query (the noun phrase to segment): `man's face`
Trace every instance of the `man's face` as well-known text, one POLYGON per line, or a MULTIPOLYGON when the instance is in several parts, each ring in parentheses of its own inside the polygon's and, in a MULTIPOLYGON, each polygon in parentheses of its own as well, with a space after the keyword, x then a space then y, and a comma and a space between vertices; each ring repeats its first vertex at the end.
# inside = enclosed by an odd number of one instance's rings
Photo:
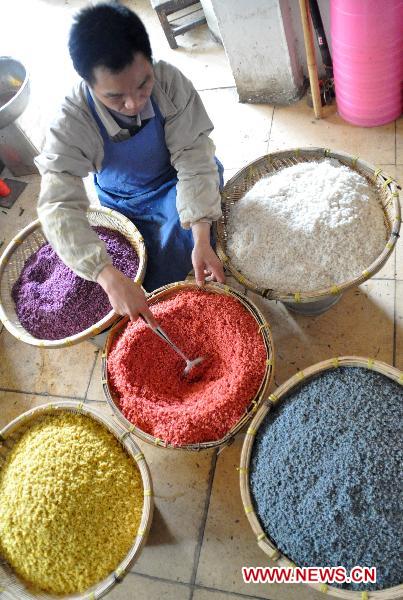
POLYGON ((142 53, 138 52, 134 54, 133 62, 118 73, 113 73, 105 67, 96 67, 94 70, 94 82, 91 87, 95 95, 105 106, 126 116, 133 116, 139 113, 144 107, 151 94, 154 83, 154 72, 151 64, 142 53))

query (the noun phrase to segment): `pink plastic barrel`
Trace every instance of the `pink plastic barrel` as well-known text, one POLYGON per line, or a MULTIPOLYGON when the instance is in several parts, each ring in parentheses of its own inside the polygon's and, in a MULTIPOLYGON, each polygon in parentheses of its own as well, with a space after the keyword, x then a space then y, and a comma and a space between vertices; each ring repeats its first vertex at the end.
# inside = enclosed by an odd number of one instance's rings
POLYGON ((331 36, 336 97, 339 114, 345 120, 356 125, 367 127, 377 126, 393 121, 402 114, 403 46, 403 0, 331 0, 331 36))

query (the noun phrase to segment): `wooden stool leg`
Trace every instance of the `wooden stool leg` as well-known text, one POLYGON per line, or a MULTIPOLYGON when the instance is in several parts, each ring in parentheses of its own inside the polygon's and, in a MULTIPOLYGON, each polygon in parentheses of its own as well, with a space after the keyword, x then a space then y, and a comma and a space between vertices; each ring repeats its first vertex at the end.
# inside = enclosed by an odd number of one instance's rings
POLYGON ((178 46, 170 25, 166 14, 164 10, 158 10, 157 13, 164 32, 168 42, 171 49, 176 49, 178 46))

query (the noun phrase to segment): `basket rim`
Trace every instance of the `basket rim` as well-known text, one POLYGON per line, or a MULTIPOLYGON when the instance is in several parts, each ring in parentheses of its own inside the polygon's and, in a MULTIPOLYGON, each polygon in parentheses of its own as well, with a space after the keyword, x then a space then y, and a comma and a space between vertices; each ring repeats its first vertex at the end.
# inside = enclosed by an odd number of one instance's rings
MULTIPOLYGON (((393 220, 389 237, 381 253, 362 273, 351 280, 308 292, 301 290, 290 292, 261 287, 252 281, 235 267, 226 253, 226 247, 225 236, 226 226, 224 214, 214 225, 216 236, 216 242, 217 254, 226 267, 238 282, 250 290, 265 298, 290 303, 306 303, 332 296, 336 296, 351 288, 363 283, 376 274, 383 266, 393 251, 397 242, 402 221, 397 181, 385 173, 382 168, 378 168, 357 156, 344 152, 322 147, 300 147, 281 150, 265 154, 252 161, 237 171, 225 185, 221 193, 221 206, 231 203, 227 198, 228 190, 242 174, 246 173, 263 162, 271 162, 276 159, 296 157, 334 158, 339 161, 362 174, 357 168, 358 166, 370 176, 374 177, 374 186, 378 180, 381 186, 388 190, 389 199, 387 204, 391 203, 393 207, 393 220)), ((385 208, 382 204, 382 209, 385 216, 385 208)))
MULTIPOLYGON (((403 372, 385 362, 370 358, 352 355, 347 355, 328 359, 316 363, 293 375, 271 393, 255 415, 246 433, 241 452, 239 472, 239 482, 242 502, 244 510, 258 545, 271 560, 282 566, 291 567, 296 565, 283 554, 266 534, 261 525, 253 506, 253 502, 249 484, 249 468, 254 442, 259 428, 266 416, 273 407, 285 400, 289 393, 295 390, 298 386, 320 373, 342 367, 363 367, 380 373, 403 385, 403 372)), ((350 600, 363 600, 362 591, 342 590, 327 584, 307 583, 308 586, 319 591, 326 592, 335 597, 350 600)), ((383 590, 368 590, 367 595, 368 600, 372 598, 376 600, 399 600, 403 591, 403 583, 383 590)))
MULTIPOLYGON (((35 422, 40 416, 60 414, 66 412, 87 416, 104 426, 118 441, 136 465, 141 475, 143 490, 143 503, 142 514, 138 530, 132 545, 124 558, 114 571, 101 581, 93 585, 90 591, 60 596, 67 600, 97 600, 105 595, 118 583, 122 580, 137 560, 146 542, 151 526, 154 507, 152 477, 145 456, 135 441, 113 418, 102 413, 82 401, 74 400, 62 400, 39 405, 17 416, 0 430, 0 441, 3 445, 9 436, 15 433, 22 426, 35 422)), ((57 597, 41 591, 40 599, 47 600, 57 597)), ((25 585, 12 569, 14 575, 21 585, 26 589, 25 585)))
MULTIPOLYGON (((56 340, 49 340, 36 338, 27 332, 22 326, 17 326, 8 318, 0 295, 0 320, 8 331, 16 338, 31 345, 44 348, 59 348, 71 346, 86 340, 96 335, 117 321, 121 317, 113 309, 106 314, 103 318, 86 329, 76 334, 56 340)), ((98 213, 110 216, 119 221, 128 229, 136 244, 136 252, 139 258, 139 266, 133 281, 141 285, 144 279, 147 262, 147 255, 145 243, 142 235, 133 223, 126 217, 120 213, 111 209, 100 206, 92 206, 87 209, 87 215, 98 213)), ((30 223, 15 235, 11 240, 3 252, 0 257, 0 281, 3 276, 9 261, 15 250, 18 246, 34 232, 41 229, 41 224, 39 218, 30 223)), ((133 246, 133 241, 128 238, 130 242, 133 246)), ((107 224, 102 226, 108 228, 107 224)))
POLYGON ((146 296, 148 304, 154 304, 180 291, 200 289, 209 293, 216 293, 230 296, 239 301, 254 318, 259 326, 259 332, 262 337, 266 352, 266 360, 265 371, 258 389, 254 397, 249 403, 244 413, 239 420, 222 439, 214 441, 202 442, 195 444, 174 445, 145 432, 130 422, 121 412, 114 400, 114 395, 109 385, 107 362, 111 346, 115 338, 126 325, 129 320, 128 315, 122 318, 110 329, 102 354, 102 384, 105 398, 112 408, 119 423, 130 433, 148 443, 161 448, 179 451, 200 451, 215 448, 223 448, 233 443, 235 436, 250 420, 264 400, 274 375, 274 351, 273 340, 270 326, 261 312, 250 299, 243 294, 227 285, 214 282, 205 284, 203 288, 197 285, 193 278, 185 281, 177 282, 159 288, 146 296))

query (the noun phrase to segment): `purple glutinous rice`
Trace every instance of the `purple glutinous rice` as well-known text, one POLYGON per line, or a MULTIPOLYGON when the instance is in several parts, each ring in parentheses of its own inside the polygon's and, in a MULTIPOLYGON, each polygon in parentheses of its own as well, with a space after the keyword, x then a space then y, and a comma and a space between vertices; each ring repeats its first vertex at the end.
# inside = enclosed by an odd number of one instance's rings
MULTIPOLYGON (((90 327, 106 316, 111 309, 108 297, 99 284, 82 279, 63 263, 47 242, 27 260, 17 281, 12 288, 12 297, 16 306, 16 312, 21 324, 30 334, 39 339, 56 340, 76 334, 90 327)), ((103 227, 93 227, 99 237, 105 244, 114 266, 133 280, 139 268, 139 257, 129 241, 119 232, 103 227)))

